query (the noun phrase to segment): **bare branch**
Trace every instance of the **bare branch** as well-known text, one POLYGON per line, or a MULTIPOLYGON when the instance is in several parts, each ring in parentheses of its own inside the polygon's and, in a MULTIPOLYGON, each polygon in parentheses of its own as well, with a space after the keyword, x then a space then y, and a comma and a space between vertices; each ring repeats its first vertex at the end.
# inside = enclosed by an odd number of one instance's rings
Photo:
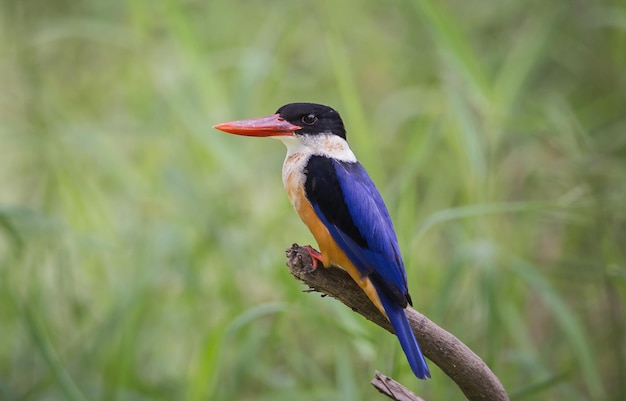
POLYGON ((425 401, 416 395, 401 384, 387 376, 384 375, 378 371, 375 371, 375 376, 371 383, 378 391, 395 401, 425 401))
MULTIPOLYGON (((438 326, 423 315, 409 307, 406 313, 421 348, 425 355, 453 380, 470 401, 486 400, 495 401, 509 401, 508 395, 499 380, 482 360, 464 344, 451 334, 438 326)), ((313 290, 330 296, 342 302, 353 310, 379 326, 393 333, 390 323, 376 308, 358 286, 344 270, 335 267, 312 270, 312 262, 309 254, 305 249, 295 244, 287 251, 287 264, 293 276, 302 281, 313 290)))

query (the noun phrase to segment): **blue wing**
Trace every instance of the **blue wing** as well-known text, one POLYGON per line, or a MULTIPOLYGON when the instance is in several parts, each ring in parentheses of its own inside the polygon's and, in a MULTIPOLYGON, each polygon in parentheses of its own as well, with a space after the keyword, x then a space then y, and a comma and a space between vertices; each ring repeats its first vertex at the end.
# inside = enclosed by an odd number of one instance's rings
POLYGON ((358 269, 363 276, 371 276, 395 299, 402 305, 406 307, 408 296, 407 279, 396 236, 389 214, 381 196, 365 170, 358 162, 353 163, 343 162, 320 156, 312 156, 307 167, 307 180, 305 186, 307 196, 319 218, 323 221, 334 239, 358 269))
POLYGON ((428 367, 404 312, 404 308, 410 303, 406 275, 397 240, 389 214, 380 194, 363 167, 357 162, 353 163, 343 162, 321 156, 312 156, 307 165, 305 188, 307 196, 318 216, 328 229, 333 238, 364 277, 369 277, 377 292, 412 369, 416 376, 423 379, 431 376, 428 367))
POLYGON ((405 314, 404 309, 410 301, 407 286, 406 273, 389 213, 376 187, 361 164, 342 162, 322 156, 312 156, 307 165, 305 187, 306 195, 317 215, 324 224, 337 244, 346 254, 362 275, 369 277, 375 288, 414 374, 422 380, 431 376, 428 366, 405 314))

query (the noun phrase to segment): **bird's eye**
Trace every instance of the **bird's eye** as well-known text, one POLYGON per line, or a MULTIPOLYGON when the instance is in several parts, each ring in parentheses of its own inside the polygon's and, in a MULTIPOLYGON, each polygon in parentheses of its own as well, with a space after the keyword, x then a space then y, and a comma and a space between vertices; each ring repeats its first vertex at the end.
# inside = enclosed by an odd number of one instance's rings
POLYGON ((312 125, 317 121, 317 117, 313 114, 309 114, 302 117, 302 122, 308 125, 312 125))

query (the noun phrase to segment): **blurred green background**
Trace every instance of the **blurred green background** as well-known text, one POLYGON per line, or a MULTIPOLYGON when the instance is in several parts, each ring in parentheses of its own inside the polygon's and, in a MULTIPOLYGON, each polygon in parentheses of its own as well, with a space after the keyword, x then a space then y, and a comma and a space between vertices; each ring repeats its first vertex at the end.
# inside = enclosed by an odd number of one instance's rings
POLYGON ((490 365, 515 400, 626 400, 626 5, 620 1, 486 1, 435 0, 297 2, 293 1, 1 0, 0 17, 0 400, 382 400, 368 383, 375 368, 396 378, 427 400, 463 399, 453 383, 432 364, 433 379, 422 383, 413 377, 394 337, 330 299, 305 293, 284 267, 284 250, 294 242, 314 242, 289 205, 279 176, 285 150, 280 142, 228 136, 210 128, 218 122, 268 115, 287 102, 310 101, 333 105, 343 116, 353 149, 379 186, 396 226, 416 308, 469 345, 490 365))

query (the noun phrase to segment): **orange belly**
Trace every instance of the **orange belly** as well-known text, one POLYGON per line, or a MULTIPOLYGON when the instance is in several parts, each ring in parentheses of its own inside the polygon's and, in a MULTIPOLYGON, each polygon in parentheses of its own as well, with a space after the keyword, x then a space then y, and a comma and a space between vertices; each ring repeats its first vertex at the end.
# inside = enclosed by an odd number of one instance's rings
POLYGON ((318 217, 305 195, 303 186, 299 179, 302 174, 298 172, 294 172, 286 177, 285 186, 292 204, 302 220, 311 232, 319 246, 322 257, 322 262, 325 267, 333 265, 338 266, 345 270, 363 290, 376 307, 386 316, 386 314, 376 290, 371 281, 367 276, 362 276, 359 271, 349 259, 343 250, 337 245, 326 227, 318 217))

